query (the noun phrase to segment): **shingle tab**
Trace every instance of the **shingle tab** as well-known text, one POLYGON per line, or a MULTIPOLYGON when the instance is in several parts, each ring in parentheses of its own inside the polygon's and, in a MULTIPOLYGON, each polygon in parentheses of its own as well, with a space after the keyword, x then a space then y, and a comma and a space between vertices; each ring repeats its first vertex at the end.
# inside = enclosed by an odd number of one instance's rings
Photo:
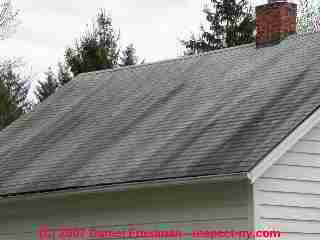
POLYGON ((292 36, 275 46, 256 49, 254 44, 212 52, 198 56, 188 57, 151 64, 113 70, 81 74, 39 106, 32 113, 26 114, 0 133, 0 196, 40 191, 46 191, 105 184, 119 184, 129 182, 196 176, 216 175, 246 172, 251 169, 317 108, 320 104, 320 33, 312 34, 292 36))

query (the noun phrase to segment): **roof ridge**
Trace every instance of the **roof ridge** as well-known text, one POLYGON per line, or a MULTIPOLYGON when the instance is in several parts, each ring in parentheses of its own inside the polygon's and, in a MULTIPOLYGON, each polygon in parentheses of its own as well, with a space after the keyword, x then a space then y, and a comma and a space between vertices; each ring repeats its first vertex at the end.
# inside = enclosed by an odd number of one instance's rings
MULTIPOLYGON (((111 72, 115 72, 121 70, 126 70, 139 68, 156 65, 159 64, 164 64, 172 62, 181 61, 189 59, 196 58, 209 55, 217 54, 223 52, 233 51, 242 48, 248 48, 252 46, 255 46, 255 43, 251 43, 247 44, 239 45, 238 46, 216 50, 214 50, 198 54, 189 55, 173 58, 161 60, 143 64, 134 65, 123 67, 116 68, 112 69, 107 69, 95 71, 88 72, 79 74, 78 76, 85 76, 93 74, 97 75, 99 74, 111 72)), ((320 34, 320 32, 309 32, 307 33, 303 33, 299 34, 299 33, 289 36, 286 40, 291 40, 311 35, 315 35, 320 34)))
POLYGON ((255 45, 255 43, 250 43, 248 44, 238 45, 238 46, 216 50, 214 50, 198 54, 189 55, 173 58, 158 61, 142 64, 128 66, 111 69, 107 69, 95 71, 88 72, 79 74, 78 76, 84 76, 94 74, 96 75, 109 72, 115 72, 121 70, 125 70, 139 68, 155 65, 159 64, 163 64, 172 62, 181 61, 188 59, 196 58, 208 55, 219 54, 217 53, 236 50, 242 48, 247 48, 251 46, 255 45))

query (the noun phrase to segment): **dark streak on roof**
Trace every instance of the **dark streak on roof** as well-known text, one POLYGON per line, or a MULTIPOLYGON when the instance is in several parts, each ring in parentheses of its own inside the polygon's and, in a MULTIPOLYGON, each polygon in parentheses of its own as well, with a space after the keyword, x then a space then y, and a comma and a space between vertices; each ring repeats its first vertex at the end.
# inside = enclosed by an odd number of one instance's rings
POLYGON ((27 114, 0 133, 0 196, 32 192, 46 192, 64 189, 84 188, 90 186, 107 185, 188 177, 242 173, 249 171, 287 136, 320 105, 320 34, 295 35, 275 46, 257 49, 254 44, 207 53, 202 55, 119 69, 89 73, 80 75, 38 107, 31 113, 27 114))

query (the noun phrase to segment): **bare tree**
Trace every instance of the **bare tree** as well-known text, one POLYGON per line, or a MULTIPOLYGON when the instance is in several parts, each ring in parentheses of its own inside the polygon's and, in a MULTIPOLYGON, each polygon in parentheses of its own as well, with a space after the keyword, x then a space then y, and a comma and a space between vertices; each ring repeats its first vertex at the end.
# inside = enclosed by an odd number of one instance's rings
POLYGON ((298 17, 298 32, 302 33, 313 32, 319 32, 320 30, 320 4, 315 0, 299 0, 298 17))
POLYGON ((0 39, 3 39, 7 37, 15 28, 17 24, 17 19, 18 11, 13 8, 11 0, 0 0, 0 39))

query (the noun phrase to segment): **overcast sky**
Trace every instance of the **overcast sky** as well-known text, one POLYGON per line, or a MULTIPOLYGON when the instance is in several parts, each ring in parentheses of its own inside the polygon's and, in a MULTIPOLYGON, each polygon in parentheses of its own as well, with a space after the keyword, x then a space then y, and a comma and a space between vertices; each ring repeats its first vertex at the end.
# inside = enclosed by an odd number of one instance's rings
MULTIPOLYGON (((182 50, 179 40, 188 37, 190 33, 198 30, 201 23, 205 22, 201 11, 204 5, 209 0, 91 0, 87 1, 71 0, 64 1, 60 0, 55 1, 51 0, 34 0, 30 1, 22 0, 13 0, 14 6, 21 11, 19 17, 21 23, 17 29, 16 33, 8 39, 0 42, 0 49, 1 57, 22 57, 37 78, 41 78, 43 72, 47 70, 49 66, 55 66, 57 62, 63 60, 64 52, 65 48, 73 43, 75 38, 79 37, 81 33, 97 13, 99 8, 104 8, 112 15, 114 28, 121 30, 121 46, 125 46, 130 43, 133 43, 137 50, 138 56, 148 62, 172 58, 182 54, 182 50)), ((264 3, 268 0, 257 0, 256 4, 264 3)))

